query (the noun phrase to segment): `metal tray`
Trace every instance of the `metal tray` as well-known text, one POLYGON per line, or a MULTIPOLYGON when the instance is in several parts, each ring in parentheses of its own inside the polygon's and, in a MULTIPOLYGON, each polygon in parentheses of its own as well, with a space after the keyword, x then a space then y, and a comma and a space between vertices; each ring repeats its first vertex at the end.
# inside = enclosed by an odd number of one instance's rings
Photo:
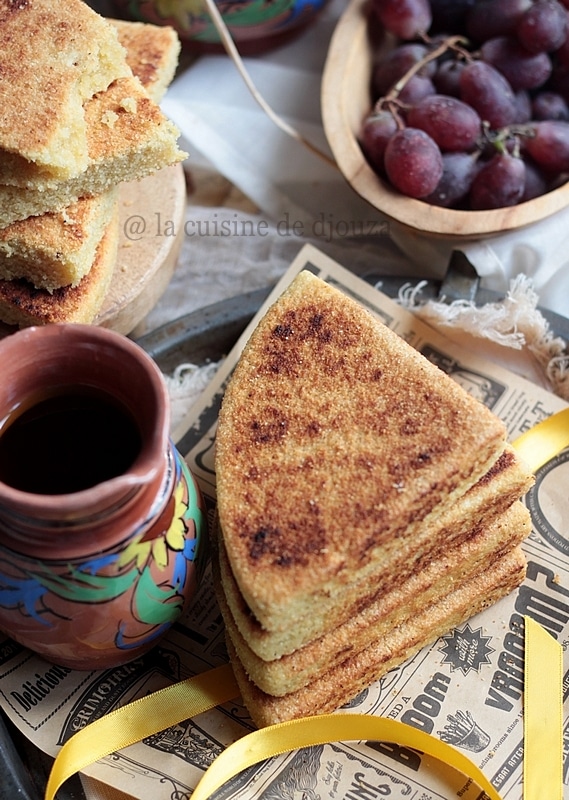
MULTIPOLYGON (((164 373, 171 373, 181 362, 190 362, 199 365, 218 360, 226 355, 274 287, 270 286, 216 303, 183 316, 135 340, 151 355, 164 373)), ((41 800, 53 760, 35 747, 0 712, 0 800, 41 800)), ((467 299, 482 304, 503 298, 496 292, 480 289, 478 280, 469 264, 459 254, 452 257, 446 277, 440 281, 430 280, 425 282, 421 295, 422 299, 442 299, 446 300, 467 299)), ((362 276, 372 285, 379 284, 381 291, 393 298, 397 297, 400 290, 405 284, 415 285, 422 279, 415 277, 385 277, 375 273, 362 276)), ((554 334, 569 342, 569 320, 546 309, 540 309, 549 323, 554 334)), ((57 796, 58 800, 85 800, 79 776, 75 776, 64 784, 57 796)))

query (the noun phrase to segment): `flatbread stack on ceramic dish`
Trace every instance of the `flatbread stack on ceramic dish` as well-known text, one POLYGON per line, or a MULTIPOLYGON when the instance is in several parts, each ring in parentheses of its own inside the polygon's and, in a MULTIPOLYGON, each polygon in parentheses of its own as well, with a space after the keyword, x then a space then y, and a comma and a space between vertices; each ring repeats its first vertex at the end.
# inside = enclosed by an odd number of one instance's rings
POLYGON ((521 500, 534 478, 507 442, 505 426, 488 409, 350 297, 304 270, 267 312, 248 341, 225 391, 216 438, 217 523, 214 538, 214 583, 225 624, 228 649, 245 704, 257 726, 335 710, 427 644, 512 591, 524 579, 526 564, 520 545, 530 532, 529 513, 521 500))
POLYGON ((52 322, 92 322, 100 309, 109 286, 118 253, 118 195, 121 182, 137 180, 187 157, 178 147, 179 132, 157 105, 175 72, 181 46, 174 29, 105 19, 80 0, 55 3, 50 0, 30 0, 24 4, 0 0, 0 45, 3 54, 0 91, 0 321, 21 327, 52 322))

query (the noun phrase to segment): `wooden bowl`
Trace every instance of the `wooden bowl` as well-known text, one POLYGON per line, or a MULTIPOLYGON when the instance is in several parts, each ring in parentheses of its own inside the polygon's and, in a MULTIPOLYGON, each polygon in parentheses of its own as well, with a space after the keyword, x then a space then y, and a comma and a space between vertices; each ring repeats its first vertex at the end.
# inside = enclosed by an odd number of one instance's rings
POLYGON ((325 134, 340 171, 355 191, 379 211, 411 229, 436 236, 477 239, 510 231, 542 220, 569 205, 569 183, 532 200, 516 206, 487 211, 465 211, 442 208, 403 195, 391 187, 374 172, 367 162, 357 140, 357 134, 364 118, 371 108, 369 88, 372 64, 372 55, 365 11, 367 0, 352 0, 339 21, 332 37, 322 77, 322 113, 325 134))

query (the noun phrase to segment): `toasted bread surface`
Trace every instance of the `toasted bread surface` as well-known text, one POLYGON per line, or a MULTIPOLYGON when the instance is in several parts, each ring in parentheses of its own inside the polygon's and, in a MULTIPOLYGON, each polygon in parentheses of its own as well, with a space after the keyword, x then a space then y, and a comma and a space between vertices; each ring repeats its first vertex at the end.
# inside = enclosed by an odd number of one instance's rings
MULTIPOLYGON (((116 187, 100 194, 79 199, 61 211, 31 216, 0 229, 0 279, 9 280, 24 278, 35 286, 49 291, 66 286, 76 286, 87 272, 93 262, 95 250, 113 212, 116 187)), ((157 102, 174 74, 181 42, 174 30, 170 28, 125 21, 112 21, 126 52, 127 61, 135 76, 139 78, 146 90, 157 102)))
MULTIPOLYGON (((88 172, 95 169, 112 171, 113 164, 118 171, 112 179, 116 182, 129 177, 129 173, 119 171, 127 169, 130 161, 134 162, 137 156, 144 158, 138 168, 150 172, 180 161, 185 155, 178 150, 177 143, 179 132, 175 125, 165 117, 159 107, 148 95, 138 78, 118 79, 104 92, 96 96, 86 105, 85 112, 88 126, 87 143, 89 161, 88 172)), ((142 176, 134 172, 129 179, 134 179, 142 176)))
POLYGON ((181 47, 181 42, 175 30, 169 26, 159 26, 146 23, 117 20, 108 20, 117 31, 120 42, 126 50, 126 59, 134 75, 138 77, 144 88, 155 102, 159 102, 164 95, 175 74, 181 47))
POLYGON ((427 606, 478 574, 504 554, 520 544, 531 532, 531 523, 528 509, 519 500, 486 528, 474 528, 468 538, 450 547, 426 564, 420 564, 415 572, 386 593, 382 593, 369 603, 355 608, 344 623, 325 632, 316 640, 288 655, 272 661, 265 661, 256 656, 240 633, 225 601, 219 575, 216 579, 216 591, 226 627, 226 631, 249 678, 267 694, 281 696, 297 690, 325 674, 348 657, 356 654, 367 646, 369 642, 390 635, 392 631, 418 614, 427 606))
POLYGON ((350 701, 375 681, 447 632, 509 594, 523 582, 526 571, 526 559, 520 547, 516 547, 501 557, 479 574, 458 586, 448 594, 421 609, 418 613, 386 635, 370 642, 366 648, 354 656, 350 656, 322 676, 296 691, 280 697, 271 696, 258 688, 247 676, 230 639, 227 643, 232 665, 242 698, 253 721, 259 728, 297 718, 333 712, 350 701))
POLYGON ((93 263, 84 278, 74 287, 63 287, 50 292, 44 289, 37 289, 30 283, 22 279, 8 281, 0 280, 0 320, 6 324, 21 328, 36 325, 73 322, 89 324, 93 321, 102 305, 111 280, 117 256, 119 232, 118 204, 115 204, 115 211, 96 250, 93 263))
POLYGON ((0 77, 0 171, 4 177, 22 166, 22 161, 31 162, 30 168, 44 175, 62 179, 78 173, 86 166, 86 127, 83 104, 97 93, 106 89, 114 80, 131 74, 124 51, 114 27, 80 0, 67 0, 63 3, 50 0, 29 0, 19 3, 8 0, 0 0, 0 49, 2 53, 2 71, 0 77))
POLYGON ((231 569, 247 605, 260 624, 269 631, 291 629, 298 619, 317 612, 321 599, 340 595, 370 564, 382 562, 387 548, 413 538, 426 521, 431 524, 486 473, 505 447, 506 427, 491 412, 355 301, 304 270, 264 316, 249 340, 226 390, 220 414, 216 442, 216 475, 219 522, 231 569))
POLYGON ((0 228, 15 221, 50 211, 60 211, 83 197, 103 193, 121 182, 142 178, 162 168, 182 161, 187 156, 177 145, 179 132, 175 125, 163 115, 159 107, 149 96, 138 79, 133 77, 115 81, 106 91, 97 95, 86 105, 88 161, 87 169, 77 177, 63 181, 26 181, 24 171, 19 175, 24 186, 0 185, 0 228))
POLYGON ((96 249, 116 210, 118 189, 114 188, 96 197, 81 199, 60 213, 49 213, 29 218, 0 229, 0 279, 9 280, 24 278, 36 287, 50 291, 67 286, 75 287, 88 272, 93 262, 96 249))
POLYGON ((364 605, 395 589, 410 575, 441 557, 449 547, 453 547, 469 538, 473 530, 486 528, 529 490, 534 478, 511 446, 507 444, 503 453, 489 471, 461 498, 446 508, 434 525, 427 524, 418 529, 414 537, 394 540, 391 548, 386 550, 384 559, 377 563, 372 562, 358 573, 357 579, 344 586, 339 594, 319 598, 319 603, 307 616, 297 617, 295 624, 284 630, 273 631, 265 629, 254 616, 244 599, 231 570, 223 542, 219 534, 212 537, 215 546, 216 558, 226 600, 238 629, 252 651, 260 658, 266 661, 277 659, 302 647, 328 630, 345 622, 364 605))

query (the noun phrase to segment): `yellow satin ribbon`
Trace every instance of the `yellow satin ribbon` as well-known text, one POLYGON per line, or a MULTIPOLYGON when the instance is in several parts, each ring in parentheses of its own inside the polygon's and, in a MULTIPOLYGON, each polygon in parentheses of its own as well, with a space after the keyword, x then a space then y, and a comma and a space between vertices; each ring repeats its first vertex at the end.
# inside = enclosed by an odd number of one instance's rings
POLYGON ((534 472, 553 458, 569 445, 569 407, 554 414, 537 424, 521 435, 513 443, 514 448, 534 472))
MULTIPOLYGON (((461 752, 433 736, 396 720, 361 714, 329 714, 294 720, 262 728, 237 740, 217 757, 205 773, 192 795, 192 800, 205 800, 229 779, 256 763, 295 749, 333 742, 364 739, 390 741, 425 753, 472 779, 493 800, 501 800, 499 795, 479 768, 461 752)), ((54 800, 57 791, 68 778, 88 765, 118 750, 239 696, 239 690, 230 665, 225 665, 133 701, 86 726, 65 743, 55 759, 46 788, 45 800, 54 800)))
POLYGON ((556 640, 531 618, 525 616, 524 718, 524 800, 563 800, 563 699, 562 692, 563 670, 562 648, 556 640))
POLYGON ((364 714, 331 714, 303 718, 270 726, 251 733, 236 741, 220 754, 205 773, 192 795, 192 800, 206 800, 229 779, 248 767, 277 755, 304 747, 350 740, 369 740, 393 742, 429 755, 473 780, 493 800, 500 800, 500 796, 479 768, 468 758, 456 749, 433 736, 396 720, 364 714))
POLYGON ((187 719, 198 715, 234 698, 239 696, 239 690, 230 666, 224 665, 149 694, 113 711, 83 728, 63 745, 52 766, 45 793, 46 800, 54 800, 57 790, 72 775, 102 758, 187 719))
MULTIPOLYGON (((294 749, 338 741, 372 739, 390 741, 425 752, 474 780, 491 800, 500 800, 500 796, 478 767, 458 750, 432 736, 396 720, 357 714, 337 714, 311 717, 270 726, 242 737, 219 755, 205 773, 192 795, 192 800, 205 800, 229 779, 253 764, 294 749)), ((118 750, 239 696, 239 690, 229 664, 178 683, 135 701, 88 725, 64 744, 54 762, 46 789, 45 800, 54 800, 56 792, 67 779, 88 765, 118 750)), ((562 681, 563 675, 562 650, 558 642, 532 619, 525 617, 524 721, 524 800, 562 800, 562 681)), ((514 441, 514 447, 534 471, 569 445, 569 408, 546 419, 514 441)))
MULTIPOLYGON (((390 741, 428 754, 473 780, 491 800, 501 800, 500 796, 479 768, 457 749, 424 732, 396 720, 359 714, 332 714, 299 719, 267 727, 242 737, 223 751, 208 768, 192 795, 192 800, 205 800, 228 780, 250 766, 277 755, 304 747, 333 742, 364 739, 390 741)), ((64 744, 53 764, 46 789, 45 800, 54 800, 57 791, 68 778, 88 765, 118 750, 239 696, 239 690, 230 665, 225 665, 155 692, 114 711, 85 727, 64 744)), ((562 703, 561 692, 562 670, 561 646, 539 625, 526 616, 525 704, 524 800, 562 800, 562 703)))

